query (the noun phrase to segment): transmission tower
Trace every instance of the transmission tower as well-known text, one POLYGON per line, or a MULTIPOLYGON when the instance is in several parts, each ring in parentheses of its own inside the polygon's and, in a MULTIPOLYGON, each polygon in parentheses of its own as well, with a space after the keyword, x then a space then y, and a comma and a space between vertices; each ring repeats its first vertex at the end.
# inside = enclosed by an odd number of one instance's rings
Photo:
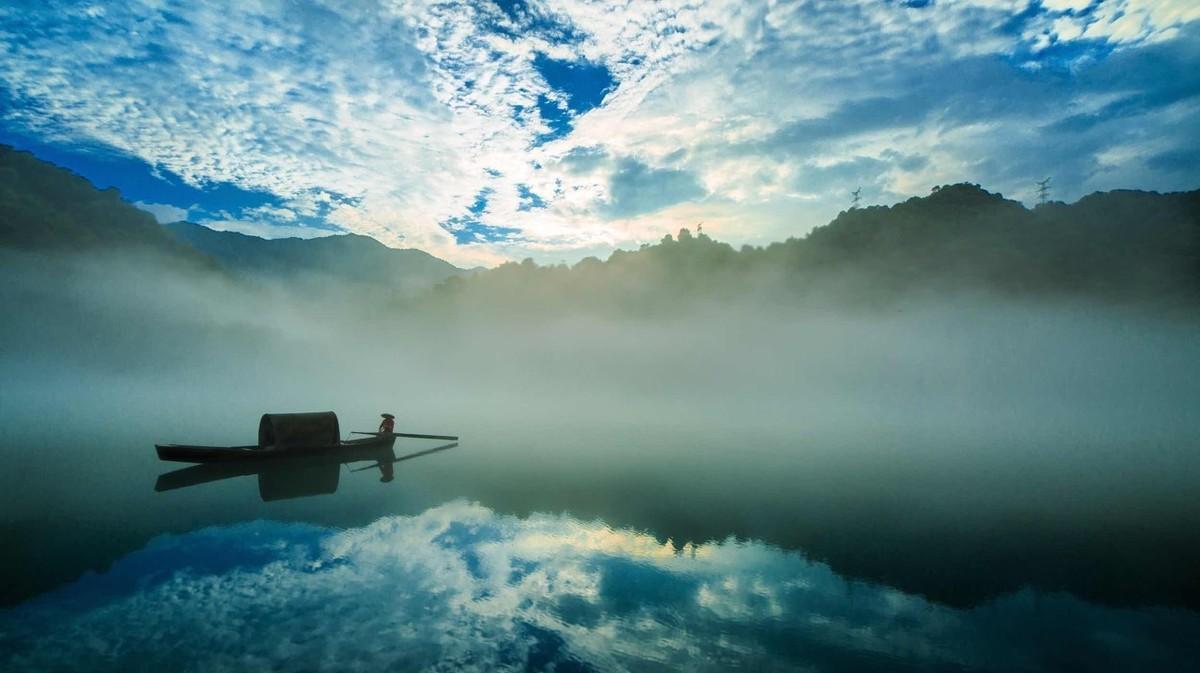
POLYGON ((851 209, 855 209, 858 208, 861 202, 861 186, 851 192, 852 198, 851 209))
POLYGON ((1045 204, 1049 198, 1051 177, 1048 177, 1043 180, 1036 182, 1037 187, 1038 205, 1045 204))

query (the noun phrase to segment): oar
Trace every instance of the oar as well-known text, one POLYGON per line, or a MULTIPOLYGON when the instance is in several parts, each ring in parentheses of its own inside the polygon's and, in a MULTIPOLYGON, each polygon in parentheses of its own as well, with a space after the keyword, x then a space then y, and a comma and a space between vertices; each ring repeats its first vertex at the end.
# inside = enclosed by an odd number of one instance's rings
POLYGON ((425 434, 403 433, 391 433, 369 432, 352 431, 351 434, 367 435, 374 436, 386 436, 412 438, 431 439, 451 441, 457 441, 459 437, 453 436, 425 434))

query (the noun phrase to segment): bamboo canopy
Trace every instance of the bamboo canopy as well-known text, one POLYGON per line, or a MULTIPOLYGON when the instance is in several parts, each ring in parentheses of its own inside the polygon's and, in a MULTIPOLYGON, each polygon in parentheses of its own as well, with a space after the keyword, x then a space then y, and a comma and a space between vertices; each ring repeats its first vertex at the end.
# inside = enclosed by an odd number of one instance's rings
POLYGON ((337 445, 340 441, 340 429, 336 413, 329 412, 274 414, 264 414, 260 420, 259 431, 259 446, 263 448, 273 446, 283 448, 313 448, 337 445))

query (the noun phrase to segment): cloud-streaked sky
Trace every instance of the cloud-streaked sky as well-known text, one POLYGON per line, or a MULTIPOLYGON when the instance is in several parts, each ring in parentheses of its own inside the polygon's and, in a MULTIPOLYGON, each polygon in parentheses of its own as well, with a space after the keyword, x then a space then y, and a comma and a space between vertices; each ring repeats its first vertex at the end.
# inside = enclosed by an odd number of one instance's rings
POLYGON ((703 221, 706 232, 734 243, 762 243, 804 233, 835 215, 860 185, 865 203, 891 203, 948 182, 970 181, 1032 203, 1035 180, 1052 177, 1054 198, 1072 200, 1091 191, 1129 187, 1164 191, 1200 188, 1200 4, 1194 0, 802 0, 794 2, 519 0, 464 2, 131 2, 22 2, 0 5, 0 139, 76 170, 102 186, 112 185, 155 215, 275 237, 357 231, 398 247, 420 247, 459 264, 489 264, 521 257, 565 261, 657 239, 669 231, 703 221))

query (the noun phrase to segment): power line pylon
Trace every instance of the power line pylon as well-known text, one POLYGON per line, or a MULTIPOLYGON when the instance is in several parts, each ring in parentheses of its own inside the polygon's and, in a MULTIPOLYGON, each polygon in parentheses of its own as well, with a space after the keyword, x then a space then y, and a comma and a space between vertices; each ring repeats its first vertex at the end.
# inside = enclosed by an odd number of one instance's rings
POLYGON ((1048 177, 1043 180, 1036 183, 1037 189, 1038 205, 1044 205, 1049 199, 1051 177, 1048 177))

